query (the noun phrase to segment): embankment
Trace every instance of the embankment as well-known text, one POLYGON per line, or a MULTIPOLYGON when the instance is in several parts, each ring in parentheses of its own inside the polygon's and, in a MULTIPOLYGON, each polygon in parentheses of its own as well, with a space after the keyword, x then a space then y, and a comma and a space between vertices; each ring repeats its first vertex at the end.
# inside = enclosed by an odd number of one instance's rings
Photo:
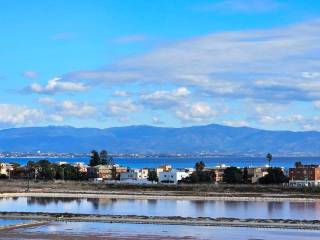
POLYGON ((148 216, 124 215, 106 215, 84 214, 54 213, 48 213, 16 212, 0 212, 0 218, 5 219, 16 219, 31 220, 39 222, 42 221, 57 221, 90 222, 120 223, 149 224, 178 225, 207 226, 236 227, 268 228, 300 229, 320 230, 320 220, 297 220, 275 219, 247 219, 225 218, 217 218, 201 217, 197 218, 183 217, 170 217, 148 216))

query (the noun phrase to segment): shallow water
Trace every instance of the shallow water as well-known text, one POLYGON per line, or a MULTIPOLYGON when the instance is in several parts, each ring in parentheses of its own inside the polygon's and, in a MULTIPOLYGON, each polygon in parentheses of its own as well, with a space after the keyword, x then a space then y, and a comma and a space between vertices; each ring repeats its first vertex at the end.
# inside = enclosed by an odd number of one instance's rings
POLYGON ((17 224, 28 222, 28 220, 18 220, 0 219, 0 226, 14 225, 17 224))
MULTIPOLYGON (((56 234, 90 236, 91 235, 96 237, 100 236, 119 237, 132 237, 128 239, 144 239, 144 236, 148 236, 151 239, 199 239, 203 240, 207 239, 216 240, 267 240, 271 239, 292 240, 318 240, 320 235, 320 231, 298 230, 268 229, 242 228, 211 227, 195 226, 167 225, 130 224, 115 224, 103 223, 81 222, 74 222, 68 223, 58 222, 47 225, 23 229, 23 234, 33 234, 31 233, 44 234, 49 233, 56 234)), ((22 230, 15 230, 18 232, 22 230)))
POLYGON ((305 203, 303 202, 254 202, 232 201, 201 201, 179 200, 130 200, 102 199, 84 199, 60 198, 18 197, 20 198, 1 198, 0 203, 1 211, 41 212, 63 212, 76 213, 99 214, 126 215, 166 216, 199 217, 260 218, 279 219, 320 220, 320 202, 305 203))

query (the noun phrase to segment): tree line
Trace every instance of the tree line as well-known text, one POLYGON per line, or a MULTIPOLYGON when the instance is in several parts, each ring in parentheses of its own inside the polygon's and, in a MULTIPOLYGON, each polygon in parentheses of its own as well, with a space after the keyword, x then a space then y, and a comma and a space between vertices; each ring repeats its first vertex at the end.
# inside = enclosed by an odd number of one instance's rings
MULTIPOLYGON (((195 170, 189 177, 185 178, 180 181, 182 183, 211 183, 216 181, 216 175, 215 170, 211 169, 205 169, 205 163, 202 161, 195 163, 195 170)), ((246 167, 242 169, 235 167, 230 166, 223 170, 222 182, 229 184, 247 184, 251 183, 251 179, 253 176, 248 173, 248 168, 246 167)), ((273 158, 271 153, 266 154, 266 158, 269 164, 268 165, 267 172, 265 176, 259 178, 258 183, 261 184, 277 184, 288 183, 289 179, 281 168, 277 167, 271 167, 270 164, 273 158)))
MULTIPOLYGON (((86 171, 81 171, 79 167, 68 163, 62 164, 53 163, 45 159, 37 161, 28 161, 27 166, 22 166, 17 163, 11 163, 14 165, 13 170, 9 174, 9 176, 1 175, 0 178, 26 179, 43 180, 76 180, 81 181, 88 180, 88 175, 86 171)), ((102 150, 99 154, 96 150, 92 150, 89 165, 92 167, 99 165, 110 165, 114 164, 113 158, 110 156, 106 150, 102 150)))
POLYGON ((87 173, 80 171, 79 167, 74 166, 70 164, 63 164, 51 163, 50 161, 43 159, 45 160, 33 161, 28 161, 27 166, 20 166, 19 164, 15 164, 14 170, 10 172, 10 178, 17 179, 24 179, 43 180, 47 181, 48 180, 80 180, 78 181, 88 180, 87 173))
POLYGON ((114 163, 113 159, 108 153, 106 150, 102 150, 99 154, 96 150, 93 150, 91 153, 91 155, 89 165, 92 167, 100 165, 113 165, 114 163))

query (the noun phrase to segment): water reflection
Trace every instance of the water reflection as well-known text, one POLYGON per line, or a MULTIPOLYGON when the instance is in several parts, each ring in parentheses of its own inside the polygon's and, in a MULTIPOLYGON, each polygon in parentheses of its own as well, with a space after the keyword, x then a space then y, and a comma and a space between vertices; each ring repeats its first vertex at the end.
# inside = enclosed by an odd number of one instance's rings
POLYGON ((194 205, 195 209, 199 212, 199 214, 204 212, 205 208, 205 201, 199 200, 197 201, 192 201, 191 204, 194 205))
POLYGON ((56 197, 58 198, 44 197, 39 198, 37 197, 28 197, 27 200, 27 205, 37 205, 46 206, 53 203, 55 204, 64 203, 68 203, 75 202, 79 205, 80 204, 82 200, 78 198, 66 198, 56 197))
POLYGON ((62 212, 79 213, 102 214, 127 215, 167 216, 200 217, 223 217, 246 218, 272 218, 295 219, 320 219, 320 202, 312 202, 308 203, 298 202, 263 202, 219 201, 207 201, 171 200, 141 200, 105 198, 106 199, 64 198, 32 197, 22 198, 0 198, 1 211, 50 212, 62 212))
POLYGON ((267 202, 268 210, 271 213, 275 211, 280 211, 286 207, 283 205, 286 205, 282 202, 267 202))

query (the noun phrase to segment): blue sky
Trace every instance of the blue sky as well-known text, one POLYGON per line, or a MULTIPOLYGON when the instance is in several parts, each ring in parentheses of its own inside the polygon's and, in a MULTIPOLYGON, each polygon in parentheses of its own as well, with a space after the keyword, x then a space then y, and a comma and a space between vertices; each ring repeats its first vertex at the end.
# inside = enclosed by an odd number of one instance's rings
POLYGON ((69 125, 80 127, 107 127, 142 124, 177 127, 215 123, 233 126, 246 126, 269 129, 320 130, 320 17, 320 2, 316 0, 277 1, 273 0, 221 0, 217 1, 185 0, 129 0, 35 1, 1 0, 0 5, 1 52, 0 57, 0 128, 28 126, 69 125))

